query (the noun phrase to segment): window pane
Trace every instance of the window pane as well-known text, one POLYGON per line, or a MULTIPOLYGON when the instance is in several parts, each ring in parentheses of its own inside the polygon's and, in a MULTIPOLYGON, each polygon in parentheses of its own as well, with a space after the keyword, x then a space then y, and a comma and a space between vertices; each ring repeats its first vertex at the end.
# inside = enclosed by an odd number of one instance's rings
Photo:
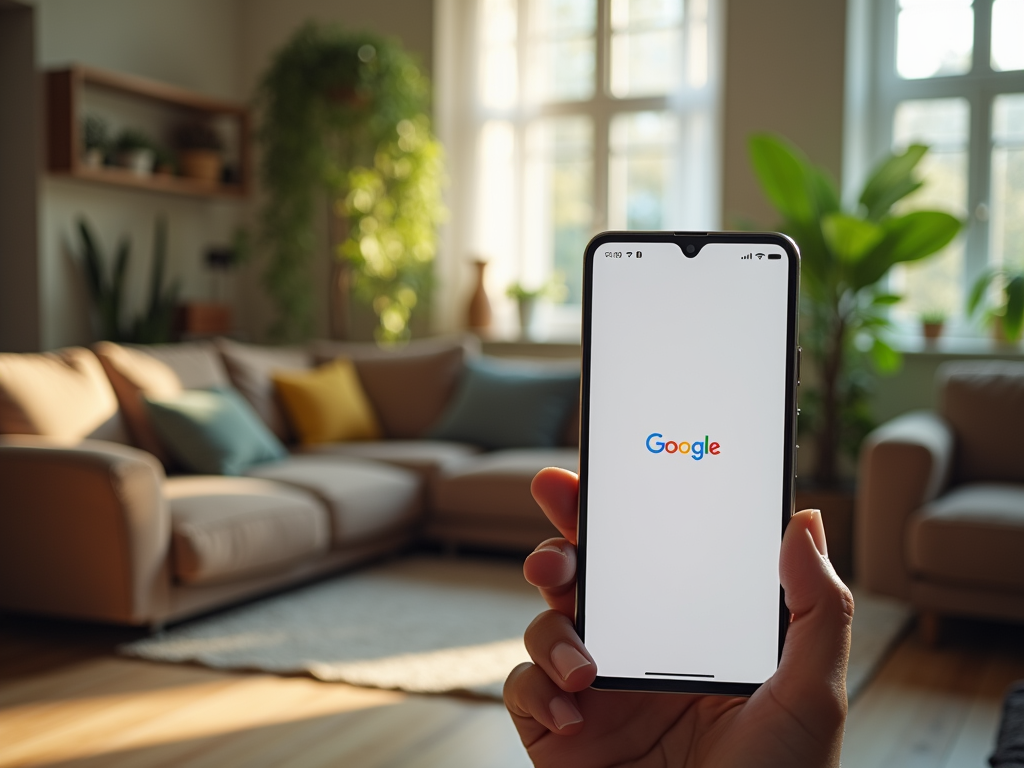
MULTIPOLYGON (((899 203, 900 212, 927 208, 947 211, 961 217, 967 215, 968 149, 970 110, 968 102, 964 98, 904 101, 896 107, 894 129, 894 147, 901 150, 912 143, 925 143, 931 148, 918 168, 925 186, 899 203)), ((960 314, 963 305, 964 253, 964 237, 959 237, 941 252, 919 263, 899 265, 893 269, 891 286, 894 291, 905 296, 905 300, 896 306, 896 314, 915 317, 927 312, 940 311, 950 316, 960 314)))
POLYGON ((668 212, 673 169, 672 161, 678 138, 678 120, 671 113, 643 112, 616 116, 611 123, 611 154, 609 162, 609 221, 611 229, 656 230, 665 228, 670 217, 668 212))
POLYGON ((997 264, 1003 263, 1024 266, 1024 94, 997 96, 994 103, 993 122, 992 185, 992 207, 990 248, 992 261, 997 264))
POLYGON ((1003 71, 1024 69, 1024 46, 1021 41, 1024 34, 1024 0, 995 0, 992 11, 991 65, 993 69, 1003 71))
POLYGON ((683 36, 683 0, 611 0, 611 23, 612 29, 611 50, 610 90, 618 98, 669 93, 678 87, 682 70, 683 36))
POLYGON ((533 0, 530 5, 531 25, 530 76, 530 92, 533 99, 546 102, 583 100, 591 98, 595 91, 596 68, 595 39, 597 6, 595 0, 533 0))
POLYGON ((961 74, 971 71, 974 16, 970 0, 900 0, 897 27, 897 71, 903 78, 914 79, 961 74))
POLYGON ((492 120, 483 124, 479 135, 476 168, 479 207, 475 213, 473 247, 477 256, 493 262, 487 273, 489 280, 500 281, 501 291, 516 276, 495 274, 503 268, 497 265, 513 266, 516 247, 515 220, 516 216, 514 163, 515 157, 515 132, 511 122, 492 120))
POLYGON ((517 39, 517 0, 482 0, 480 8, 481 13, 480 78, 480 99, 484 106, 495 108, 510 108, 516 103, 518 83, 516 43, 517 39))
POLYGON ((540 284, 557 271, 564 276, 568 289, 565 303, 579 305, 582 300, 582 255, 593 228, 593 124, 589 117, 573 117, 537 120, 528 126, 523 203, 525 210, 525 237, 521 281, 527 284, 540 284))

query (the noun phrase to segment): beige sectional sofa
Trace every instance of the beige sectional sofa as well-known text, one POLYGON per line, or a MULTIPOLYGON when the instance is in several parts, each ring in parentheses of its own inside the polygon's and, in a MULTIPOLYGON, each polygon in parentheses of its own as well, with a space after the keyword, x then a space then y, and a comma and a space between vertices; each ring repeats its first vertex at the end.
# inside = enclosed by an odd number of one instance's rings
POLYGON ((142 348, 99 344, 94 351, 78 348, 38 355, 0 355, 0 609, 156 627, 397 551, 418 540, 525 550, 555 533, 529 494, 530 479, 543 466, 576 467, 575 420, 565 425, 564 446, 484 452, 479 446, 425 438, 457 390, 466 359, 479 353, 472 339, 421 340, 394 352, 371 345, 319 342, 303 348, 258 347, 225 340, 142 348), (237 388, 269 428, 293 449, 280 461, 256 465, 241 477, 180 474, 147 424, 141 397, 220 386, 237 388), (351 358, 385 432, 385 439, 323 445, 305 449, 295 446, 269 380, 272 370, 307 368, 339 356, 351 358))

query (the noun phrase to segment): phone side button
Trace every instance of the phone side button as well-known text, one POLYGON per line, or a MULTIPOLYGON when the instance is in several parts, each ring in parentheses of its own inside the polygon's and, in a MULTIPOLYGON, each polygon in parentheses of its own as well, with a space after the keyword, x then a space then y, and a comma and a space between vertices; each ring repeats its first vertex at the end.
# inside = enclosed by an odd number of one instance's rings
POLYGON ((796 378, 796 385, 799 386, 800 384, 801 364, 802 360, 802 346, 798 346, 797 351, 796 378))
POLYGON ((798 478, 799 453, 799 445, 795 443, 794 460, 794 478, 798 478))

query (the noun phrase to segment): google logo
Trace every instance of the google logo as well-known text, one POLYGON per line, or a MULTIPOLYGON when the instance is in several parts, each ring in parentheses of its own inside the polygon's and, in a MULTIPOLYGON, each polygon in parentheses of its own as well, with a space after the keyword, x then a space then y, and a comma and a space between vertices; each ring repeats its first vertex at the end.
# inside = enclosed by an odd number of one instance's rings
POLYGON ((646 440, 646 449, 655 454, 664 452, 669 454, 678 453, 682 455, 689 455, 695 460, 700 460, 707 455, 719 456, 721 447, 718 442, 710 442, 707 435, 703 441, 687 442, 665 441, 655 440, 664 436, 660 433, 651 433, 646 440))

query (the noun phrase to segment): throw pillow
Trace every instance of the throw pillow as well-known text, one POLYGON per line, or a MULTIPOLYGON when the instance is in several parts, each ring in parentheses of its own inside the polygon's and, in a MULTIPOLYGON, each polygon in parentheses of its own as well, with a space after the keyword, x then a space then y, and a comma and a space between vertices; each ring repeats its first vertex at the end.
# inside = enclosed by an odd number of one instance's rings
POLYGON ((158 437, 182 466, 193 472, 207 474, 240 475, 253 465, 281 459, 287 455, 285 448, 267 428, 243 398, 231 388, 215 388, 208 390, 186 390, 169 398, 145 397, 145 404, 158 437))
POLYGON ((272 377, 292 426, 300 441, 305 445, 363 439, 377 439, 382 435, 379 424, 351 360, 340 359, 309 372, 275 372, 272 377))
POLYGON ((471 443, 493 449, 539 447, 553 447, 558 444, 579 390, 580 376, 578 371, 547 370, 537 366, 500 364, 479 359, 468 364, 460 387, 453 401, 437 426, 431 430, 430 437, 471 443))

